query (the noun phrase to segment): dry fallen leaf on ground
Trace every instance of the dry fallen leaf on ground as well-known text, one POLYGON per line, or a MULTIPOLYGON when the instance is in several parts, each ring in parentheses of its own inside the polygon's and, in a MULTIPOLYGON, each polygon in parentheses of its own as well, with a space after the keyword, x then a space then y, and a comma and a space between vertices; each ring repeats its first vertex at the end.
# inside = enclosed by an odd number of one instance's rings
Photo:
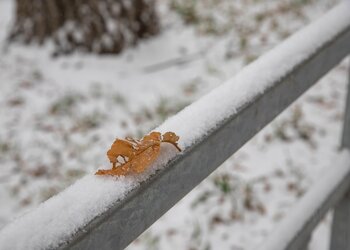
POLYGON ((180 151, 181 151, 177 143, 179 138, 175 133, 171 132, 167 132, 162 135, 158 132, 153 132, 143 137, 141 140, 135 140, 131 138, 125 138, 125 140, 120 139, 116 139, 107 153, 108 158, 112 164, 112 169, 104 170, 99 170, 94 174, 99 175, 108 175, 123 176, 134 173, 140 173, 144 171, 158 156, 160 151, 160 143, 169 143, 173 145, 180 151))

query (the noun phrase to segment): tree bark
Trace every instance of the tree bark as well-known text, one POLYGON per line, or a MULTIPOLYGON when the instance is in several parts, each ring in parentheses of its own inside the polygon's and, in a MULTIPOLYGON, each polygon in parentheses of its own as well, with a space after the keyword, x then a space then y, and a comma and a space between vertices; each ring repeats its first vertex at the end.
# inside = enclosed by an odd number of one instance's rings
POLYGON ((118 53, 127 46, 136 44, 138 40, 144 38, 157 34, 159 30, 159 26, 158 17, 156 13, 154 0, 16 0, 16 18, 9 37, 9 41, 18 41, 26 44, 33 43, 37 43, 42 44, 46 41, 51 39, 55 45, 55 55, 71 53, 76 50, 91 52, 100 54, 111 53, 118 53))

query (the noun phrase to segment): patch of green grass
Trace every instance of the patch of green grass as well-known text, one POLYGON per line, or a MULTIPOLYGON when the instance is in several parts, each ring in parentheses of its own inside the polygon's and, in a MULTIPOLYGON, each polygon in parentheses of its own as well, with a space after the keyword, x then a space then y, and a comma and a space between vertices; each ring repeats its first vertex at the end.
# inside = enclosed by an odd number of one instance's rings
POLYGON ((117 104, 124 105, 126 104, 126 100, 124 96, 119 93, 114 93, 112 96, 113 103, 114 101, 117 104))
POLYGON ((228 194, 230 193, 232 189, 230 183, 230 176, 226 174, 225 175, 221 175, 216 177, 214 180, 214 182, 215 186, 219 188, 224 194, 228 194))
POLYGON ((196 207, 200 204, 205 203, 213 194, 213 193, 209 191, 206 191, 204 192, 197 197, 191 204, 191 208, 195 208, 196 207))
POLYGON ((92 113, 84 116, 78 119, 77 120, 73 130, 85 131, 99 127, 106 117, 101 113, 96 111, 92 113))
POLYGON ((170 4, 171 9, 172 9, 177 13, 179 14, 186 24, 196 24, 198 23, 200 19, 199 15, 197 11, 197 1, 195 0, 188 0, 184 1, 172 0, 170 4))
POLYGON ((73 112, 74 107, 78 104, 77 103, 83 99, 83 96, 79 94, 75 93, 69 93, 57 99, 57 100, 52 103, 49 109, 49 113, 53 115, 71 115, 73 112))
POLYGON ((4 154, 9 152, 11 150, 11 146, 9 142, 0 142, 0 154, 4 154))
POLYGON ((150 231, 148 231, 142 235, 142 241, 144 241, 147 247, 146 248, 150 250, 154 250, 159 249, 159 246, 160 236, 152 234, 150 231))

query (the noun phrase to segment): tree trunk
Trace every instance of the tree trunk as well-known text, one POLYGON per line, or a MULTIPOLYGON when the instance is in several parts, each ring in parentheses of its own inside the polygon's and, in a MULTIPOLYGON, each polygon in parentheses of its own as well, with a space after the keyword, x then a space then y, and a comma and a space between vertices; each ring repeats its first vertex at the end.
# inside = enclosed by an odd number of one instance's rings
POLYGON ((16 19, 9 37, 9 41, 19 41, 28 44, 34 42, 41 44, 51 38, 55 45, 55 54, 66 54, 78 50, 102 54, 107 53, 118 53, 127 46, 136 44, 138 40, 155 34, 159 31, 158 18, 156 14, 154 0, 16 0, 16 19))

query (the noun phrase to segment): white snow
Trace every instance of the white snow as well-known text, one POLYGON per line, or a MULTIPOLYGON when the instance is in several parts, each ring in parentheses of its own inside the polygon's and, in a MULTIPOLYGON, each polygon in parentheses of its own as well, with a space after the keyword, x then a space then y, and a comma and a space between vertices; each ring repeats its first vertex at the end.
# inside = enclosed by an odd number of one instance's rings
MULTIPOLYGON (((119 200, 123 199, 129 191, 136 187, 150 175, 155 172, 156 168, 166 163, 160 158, 146 172, 136 176, 120 177, 116 178, 88 175, 78 181, 57 195, 39 205, 36 209, 22 216, 1 230, 0 235, 0 249, 45 249, 57 247, 61 243, 68 239, 71 235, 98 215, 105 211, 119 200)), ((165 155, 169 158, 173 157, 177 151, 171 145, 161 145, 161 154, 165 155)))
POLYGON ((316 213, 318 209, 327 199, 330 194, 335 191, 336 188, 345 177, 350 174, 350 153, 348 150, 344 150, 337 158, 329 162, 329 169, 323 173, 323 175, 314 186, 312 186, 308 192, 303 196, 295 206, 290 209, 290 211, 286 217, 275 229, 266 240, 254 248, 252 249, 271 250, 277 250, 286 249, 287 246, 293 238, 298 233, 311 217, 312 215, 316 213))
MULTIPOLYGON (((346 3, 342 3, 325 16, 294 35, 275 49, 265 55, 241 71, 237 76, 187 108, 177 115, 169 119, 162 125, 156 129, 164 132, 170 130, 180 135, 180 146, 185 149, 211 130, 224 119, 236 112, 238 108, 268 87, 275 81, 291 70, 294 66, 348 26, 350 22, 349 12, 350 8, 346 3)), ((42 249, 56 246, 61 242, 67 239, 75 232, 96 216, 100 214, 126 195, 131 190, 139 185, 139 183, 174 156, 174 152, 169 148, 153 166, 148 172, 140 176, 115 179, 109 178, 98 178, 92 175, 88 175, 58 195, 41 204, 37 209, 22 216, 4 228, 0 232, 0 249, 42 249)))
POLYGON ((267 53, 240 71, 237 75, 196 102, 187 107, 175 116, 170 118, 155 130, 163 132, 170 131, 175 131, 181 137, 180 146, 185 148, 191 145, 197 140, 214 128, 223 120, 233 114, 246 103, 262 92, 293 69, 299 63, 332 38, 350 26, 350 2, 343 2, 330 11, 323 17, 299 31, 272 50, 267 53))

